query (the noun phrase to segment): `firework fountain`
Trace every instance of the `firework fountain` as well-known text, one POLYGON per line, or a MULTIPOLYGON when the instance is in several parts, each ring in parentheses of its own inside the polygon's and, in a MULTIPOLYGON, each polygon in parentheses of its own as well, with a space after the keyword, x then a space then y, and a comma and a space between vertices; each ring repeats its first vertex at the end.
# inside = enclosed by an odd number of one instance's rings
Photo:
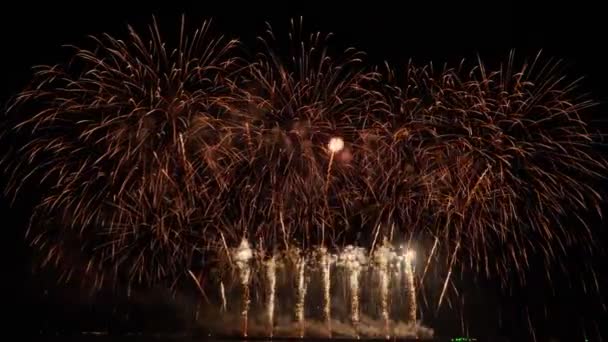
POLYGON ((249 285, 251 273, 251 268, 250 261, 253 257, 253 253, 247 240, 243 239, 238 247, 233 251, 233 258, 237 268, 239 276, 242 292, 242 303, 241 307, 242 325, 242 333, 245 338, 248 333, 248 317, 250 301, 250 292, 249 285))
MULTIPOLYGON (((387 241, 371 251, 360 247, 348 245, 332 254, 326 247, 312 247, 308 253, 296 248, 284 253, 277 253, 268 259, 264 259, 264 253, 254 254, 248 242, 244 239, 238 247, 233 249, 232 260, 238 271, 238 276, 227 289, 228 300, 239 302, 241 327, 241 336, 252 336, 329 337, 383 337, 388 339, 392 337, 428 337, 432 335, 431 331, 419 325, 416 315, 416 298, 413 250, 395 248, 387 241), (393 277, 405 281, 392 282, 393 277), (248 320, 250 313, 257 318, 248 320), (397 314, 406 308, 405 315, 397 314), (258 317, 266 317, 261 322, 258 317), (265 299, 260 301, 255 298, 265 299)), ((221 325, 219 333, 226 326, 236 326, 229 323, 230 313, 220 310, 221 325)))
POLYGON ((410 322, 415 323, 417 318, 417 310, 416 291, 414 277, 414 269, 413 265, 415 254, 413 250, 408 249, 404 256, 405 271, 406 281, 407 282, 406 287, 408 294, 409 305, 408 320, 410 322))
POLYGON ((274 332, 274 315, 275 307, 276 285, 276 260, 274 254, 266 263, 268 287, 267 299, 268 301, 267 306, 267 310, 269 329, 269 336, 272 337, 274 332))
POLYGON ((306 272, 306 260, 305 256, 299 256, 296 262, 297 276, 297 302, 295 308, 295 314, 299 327, 300 337, 303 337, 305 332, 305 304, 306 292, 307 288, 305 270, 306 272))
POLYGON ((380 281, 381 312, 382 318, 384 321, 384 328, 386 335, 386 339, 390 338, 390 330, 389 323, 390 325, 389 308, 389 282, 390 278, 389 271, 389 263, 391 256, 391 251, 386 242, 374 252, 374 262, 377 267, 380 281))
MULTIPOLYGON (((345 267, 348 273, 350 296, 351 318, 351 322, 356 332, 360 319, 360 278, 363 267, 366 266, 367 262, 366 254, 364 249, 352 246, 347 246, 339 257, 339 261, 342 266, 345 267)), ((358 333, 355 334, 358 338, 358 333)))
POLYGON ((323 291, 323 295, 324 311, 323 309, 324 316, 327 326, 329 337, 331 337, 331 276, 331 269, 332 257, 328 253, 326 248, 320 248, 319 251, 321 256, 320 259, 320 265, 322 272, 323 291))

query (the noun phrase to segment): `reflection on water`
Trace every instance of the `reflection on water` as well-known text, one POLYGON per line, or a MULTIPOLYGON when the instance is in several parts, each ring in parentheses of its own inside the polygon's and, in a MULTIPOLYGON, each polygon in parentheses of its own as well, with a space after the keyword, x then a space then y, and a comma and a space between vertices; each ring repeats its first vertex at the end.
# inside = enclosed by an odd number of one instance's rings
POLYGON ((363 338, 359 339, 347 338, 301 338, 297 337, 291 338, 260 338, 252 337, 248 338, 232 337, 202 336, 194 336, 182 334, 129 334, 117 336, 102 332, 87 332, 82 334, 70 335, 43 335, 33 340, 48 342, 54 341, 71 342, 182 342, 205 341, 213 342, 230 341, 282 342, 291 342, 300 341, 304 342, 315 341, 338 341, 342 342, 357 341, 376 341, 380 342, 389 341, 402 342, 415 341, 419 342, 428 341, 446 342, 452 340, 448 338, 419 339, 407 338, 393 338, 389 339, 381 338, 363 338))

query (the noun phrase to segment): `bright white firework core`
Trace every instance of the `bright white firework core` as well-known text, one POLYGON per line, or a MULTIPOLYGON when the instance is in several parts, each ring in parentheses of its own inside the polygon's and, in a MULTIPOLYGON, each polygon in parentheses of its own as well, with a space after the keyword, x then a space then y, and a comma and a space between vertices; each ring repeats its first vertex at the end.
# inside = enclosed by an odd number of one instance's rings
POLYGON ((336 137, 332 137, 334 138, 331 138, 328 144, 328 146, 329 150, 333 153, 336 153, 340 151, 344 148, 344 142, 342 138, 336 137))
POLYGON ((408 249, 405 254, 405 260, 408 262, 412 262, 415 258, 415 251, 411 249, 408 249))
POLYGON ((242 239, 242 240, 239 246, 234 252, 234 258, 237 263, 245 263, 249 262, 250 259, 252 259, 253 255, 251 248, 248 241, 246 239, 242 239))

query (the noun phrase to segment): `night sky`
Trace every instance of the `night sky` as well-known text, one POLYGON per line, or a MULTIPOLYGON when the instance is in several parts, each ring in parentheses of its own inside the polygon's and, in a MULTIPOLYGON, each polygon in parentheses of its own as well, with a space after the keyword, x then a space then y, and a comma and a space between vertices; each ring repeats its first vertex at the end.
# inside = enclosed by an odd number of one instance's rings
MULTIPOLYGON (((169 0, 161 4, 96 1, 80 2, 76 5, 40 5, 20 3, 0 5, 1 78, 0 100, 3 104, 27 83, 33 65, 63 62, 68 51, 61 45, 85 43, 87 35, 105 32, 118 36, 125 36, 127 23, 143 30, 154 14, 167 33, 176 28, 183 13, 190 24, 210 17, 215 19, 215 29, 231 37, 240 37, 246 44, 254 44, 256 35, 263 32, 265 20, 270 22, 277 31, 286 32, 291 17, 303 16, 305 29, 335 33, 334 43, 339 47, 353 46, 367 52, 370 63, 381 63, 386 60, 395 65, 405 64, 410 58, 419 63, 458 63, 462 58, 475 59, 478 55, 489 64, 505 60, 511 48, 515 48, 517 56, 534 55, 542 48, 545 55, 563 59, 571 74, 585 77, 581 84, 600 102, 608 101, 608 59, 605 18, 600 4, 584 5, 580 0, 567 5, 554 3, 534 6, 495 1, 477 4, 451 1, 452 5, 434 4, 414 5, 409 2, 351 2, 333 5, 329 1, 299 5, 287 1, 280 5, 252 4, 241 6, 228 1, 212 3, 197 0, 195 5, 181 5, 169 0)), ((578 259, 579 251, 574 250, 571 264, 565 266, 570 277, 560 276, 556 265, 553 291, 544 280, 544 269, 531 274, 525 287, 514 284, 511 293, 500 293, 497 282, 490 280, 461 280, 466 307, 462 313, 458 307, 444 309, 424 321, 443 336, 461 335, 461 315, 467 318, 466 327, 472 336, 489 337, 503 336, 522 341, 531 339, 527 314, 528 310, 539 342, 552 337, 562 340, 582 341, 585 330, 590 341, 597 340, 603 328, 603 339, 607 338, 608 316, 601 306, 607 299, 586 295, 579 281, 580 262, 593 262, 603 289, 608 285, 608 273, 599 260, 578 259)), ((0 197, 0 224, 4 235, 3 242, 6 267, 2 279, 9 288, 3 295, 16 304, 15 310, 3 310, 25 325, 28 333, 79 330, 104 330, 129 331, 131 326, 121 326, 124 303, 106 293, 89 300, 83 293, 68 287, 53 286, 46 275, 32 275, 31 252, 22 239, 30 212, 26 202, 10 209, 7 199, 0 197)), ((159 322, 171 327, 173 320, 167 317, 162 305, 139 314, 137 329, 153 326, 159 322)), ((605 223, 593 219, 593 229, 600 231, 601 245, 606 243, 605 223)), ((603 118, 606 105, 602 104, 594 110, 603 118)))

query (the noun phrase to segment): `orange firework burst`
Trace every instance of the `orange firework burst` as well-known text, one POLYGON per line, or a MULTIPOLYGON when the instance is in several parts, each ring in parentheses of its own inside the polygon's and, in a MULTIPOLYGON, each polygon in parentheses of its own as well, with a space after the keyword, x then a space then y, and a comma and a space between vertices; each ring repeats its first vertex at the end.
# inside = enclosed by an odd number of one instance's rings
POLYGON ((61 244, 66 234, 78 240, 88 259, 86 269, 101 274, 108 272, 134 283, 149 283, 172 278, 188 267, 193 251, 204 244, 203 235, 222 207, 216 196, 223 191, 232 153, 224 136, 227 124, 221 120, 222 102, 228 92, 222 80, 230 71, 233 60, 230 52, 237 42, 211 37, 207 21, 191 36, 186 35, 183 20, 178 45, 175 50, 167 50, 155 21, 149 28, 148 37, 143 37, 129 27, 129 39, 123 41, 107 35, 93 38, 94 49, 77 48, 69 64, 39 67, 31 87, 18 95, 12 109, 20 114, 17 132, 31 135, 29 141, 17 151, 18 158, 10 166, 12 174, 9 190, 17 190, 30 179, 42 181, 45 187, 44 195, 35 211, 29 233, 38 247, 47 247, 48 259, 61 256, 61 248, 48 244, 50 226, 61 226, 55 243, 61 244))
POLYGON ((285 55, 277 49, 272 30, 268 29, 270 39, 260 38, 263 48, 233 81, 234 93, 237 100, 232 109, 232 114, 239 117, 240 131, 245 140, 242 145, 242 164, 240 177, 234 184, 235 211, 239 223, 245 223, 239 231, 272 246, 296 243, 307 246, 333 240, 345 230, 348 223, 354 192, 346 191, 346 185, 358 177, 358 170, 350 163, 347 155, 359 149, 360 132, 365 130, 371 113, 377 110, 380 97, 367 87, 377 83, 377 74, 367 70, 362 63, 362 54, 353 49, 348 49, 341 55, 331 55, 326 45, 329 37, 318 32, 302 38, 298 27, 292 21, 291 48, 285 55))
POLYGON ((408 66, 404 84, 396 87, 392 71, 386 78, 363 63, 363 54, 353 49, 331 54, 327 36, 317 33, 305 36, 293 25, 288 52, 280 50, 271 29, 253 59, 237 58, 237 42, 210 36, 208 21, 189 37, 183 20, 176 48, 169 51, 155 22, 144 38, 129 27, 129 39, 122 40, 106 35, 94 38, 94 49, 76 49, 70 64, 39 67, 31 86, 16 97, 10 112, 18 112, 17 123, 8 133, 27 134, 25 144, 4 159, 11 176, 8 191, 16 194, 23 185, 43 184, 28 236, 35 246, 45 251, 44 262, 58 261, 75 249, 85 262, 66 262, 66 275, 78 271, 96 275, 95 284, 108 275, 131 284, 172 284, 189 270, 195 255, 234 247, 245 237, 262 250, 320 245, 333 247, 357 240, 373 247, 382 239, 431 243, 426 263, 439 254, 449 269, 445 285, 455 264, 489 275, 515 271, 522 275, 532 251, 541 251, 549 262, 557 259, 566 244, 593 240, 588 228, 573 230, 559 224, 561 216, 596 207, 601 199, 592 182, 605 176, 606 162, 593 149, 599 135, 588 131, 586 112, 594 103, 576 94, 576 82, 568 82, 558 71, 559 63, 537 59, 516 69, 513 56, 494 72, 480 63, 471 70, 408 66))
POLYGON ((453 265, 459 265, 483 274, 505 276, 513 271, 524 279, 530 253, 542 252, 548 264, 567 256, 565 247, 577 242, 594 248, 593 235, 580 215, 581 210, 599 209, 600 194, 594 190, 595 181, 604 179, 607 164, 594 147, 600 135, 588 129, 588 110, 596 104, 577 93, 578 81, 571 82, 559 73, 560 62, 550 61, 543 62, 539 55, 529 63, 516 67, 513 54, 497 71, 489 71, 481 62, 469 71, 459 68, 436 71, 431 67, 409 67, 407 76, 407 91, 394 108, 406 108, 414 104, 415 111, 401 129, 409 139, 418 142, 407 147, 419 156, 412 158, 418 163, 425 161, 425 169, 418 177, 428 178, 430 205, 433 211, 430 234, 441 248, 432 248, 433 252, 443 250, 449 268, 440 300, 441 303, 453 265), (583 229, 563 226, 559 221, 569 214, 577 217, 583 229), (422 97, 410 96, 414 89, 422 97))

